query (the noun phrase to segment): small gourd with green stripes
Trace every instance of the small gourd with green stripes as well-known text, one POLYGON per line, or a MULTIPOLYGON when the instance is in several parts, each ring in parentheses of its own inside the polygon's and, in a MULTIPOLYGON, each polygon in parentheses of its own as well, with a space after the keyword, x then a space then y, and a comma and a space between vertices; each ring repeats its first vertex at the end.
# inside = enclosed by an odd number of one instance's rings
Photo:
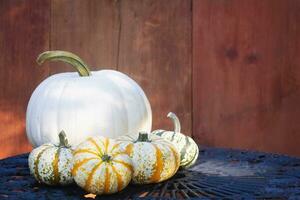
POLYGON ((59 139, 60 143, 57 145, 50 143, 45 144, 33 149, 29 156, 28 160, 30 172, 38 182, 43 183, 49 185, 65 185, 72 184, 73 180, 71 172, 73 165, 72 161, 73 157, 72 150, 68 144, 68 140, 66 139, 66 135, 63 130, 59 134, 59 139))
POLYGON ((199 154, 199 150, 198 146, 192 138, 181 133, 180 134, 181 129, 180 122, 178 118, 174 113, 170 112, 167 116, 168 118, 172 119, 175 128, 174 131, 156 130, 152 132, 154 134, 162 137, 167 140, 168 140, 174 144, 177 148, 180 153, 180 161, 181 159, 180 166, 182 168, 188 168, 192 166, 197 160, 199 154))

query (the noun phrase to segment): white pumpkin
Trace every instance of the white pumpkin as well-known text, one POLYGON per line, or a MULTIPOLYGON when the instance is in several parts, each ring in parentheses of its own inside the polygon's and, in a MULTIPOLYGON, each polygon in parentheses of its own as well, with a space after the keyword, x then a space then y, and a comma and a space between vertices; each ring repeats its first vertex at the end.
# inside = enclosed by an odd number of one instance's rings
POLYGON ((44 144, 33 150, 28 157, 28 161, 30 172, 38 182, 47 184, 48 185, 67 185, 73 182, 73 178, 71 172, 73 165, 73 153, 69 145, 64 132, 62 130, 59 134, 60 143, 57 145, 49 143, 48 144, 44 144))
POLYGON ((90 72, 86 64, 77 56, 71 53, 63 51, 51 51, 42 53, 36 61, 40 64, 47 60, 62 61, 70 64, 76 69, 78 73, 62 73, 53 75, 46 79, 36 88, 31 97, 27 108, 26 119, 26 127, 27 137, 34 147, 47 143, 57 143, 58 141, 56 133, 61 130, 65 130, 69 141, 70 145, 74 146, 89 137, 99 135, 111 138, 115 138, 123 134, 130 133, 135 133, 141 131, 150 131, 152 122, 152 114, 149 102, 143 91, 137 83, 124 74, 113 70, 105 70, 90 72))

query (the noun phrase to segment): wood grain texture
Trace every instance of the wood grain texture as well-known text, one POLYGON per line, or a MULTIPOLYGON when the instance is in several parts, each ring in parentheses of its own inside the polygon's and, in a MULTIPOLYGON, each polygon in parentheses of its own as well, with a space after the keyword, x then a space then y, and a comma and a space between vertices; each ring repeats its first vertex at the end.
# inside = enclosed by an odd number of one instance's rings
POLYGON ((49 7, 50 5, 48 0, 42 2, 38 0, 23 1, 11 0, 9 1, 0 1, 0 53, 1 51, 0 61, 0 135, 1 148, 0 155, 1 158, 29 151, 31 148, 27 140, 25 132, 25 115, 26 109, 30 96, 34 89, 42 79, 46 77, 49 73, 47 67, 40 69, 35 62, 36 56, 41 52, 49 48, 49 33, 50 13, 49 7))
POLYGON ((115 69, 127 74, 140 84, 149 98, 153 112, 153 129, 159 128, 168 130, 173 129, 171 121, 165 117, 169 111, 175 111, 182 123, 182 132, 188 135, 192 135, 202 144, 208 145, 251 149, 299 155, 300 132, 300 56, 300 2, 296 0, 248 0, 173 0, 173 2, 156 0, 55 0, 34 0, 22 1, 0 1, 0 113, 1 149, 0 158, 21 153, 30 149, 25 133, 25 114, 28 101, 33 91, 40 82, 51 74, 74 70, 68 66, 60 63, 46 64, 42 67, 38 67, 35 62, 36 57, 41 51, 60 49, 74 52, 79 55, 90 65, 92 70, 98 70, 106 68, 115 69))
POLYGON ((251 149, 300 155, 299 143, 300 139, 300 125, 299 121, 300 113, 300 61, 299 57, 300 49, 300 23, 300 1, 285 1, 260 0, 252 1, 225 1, 193 0, 193 7, 193 130, 198 142, 209 145, 251 149))
MULTIPOLYGON (((116 69, 117 63, 119 27, 120 23, 119 16, 119 1, 103 0, 88 0, 90 1, 82 0, 52 0, 51 7, 51 50, 64 50, 73 52, 81 57, 89 65, 91 70, 108 69, 116 69)), ((51 74, 66 71, 73 71, 70 67, 65 64, 51 64, 51 74)))
POLYGON ((179 0, 175 0, 171 3, 167 1, 154 0, 150 1, 142 1, 136 0, 132 1, 122 0, 120 7, 121 24, 119 57, 118 62, 118 70, 127 74, 137 81, 141 85, 149 99, 152 106, 153 116, 153 129, 157 129, 174 130, 171 120, 165 116, 171 111, 177 114, 182 124, 182 132, 191 136, 191 51, 191 1, 179 0))

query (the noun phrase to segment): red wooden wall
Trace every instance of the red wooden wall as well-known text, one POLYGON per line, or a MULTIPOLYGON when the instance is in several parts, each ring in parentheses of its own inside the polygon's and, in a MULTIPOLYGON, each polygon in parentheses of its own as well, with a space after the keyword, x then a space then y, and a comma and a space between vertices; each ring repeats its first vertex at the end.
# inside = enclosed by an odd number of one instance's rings
POLYGON ((35 62, 36 57, 41 51, 49 48, 49 43, 50 9, 49 11, 50 2, 37 0, 27 1, 10 0, 6 1, 0 1, 0 143, 1 145, 0 158, 2 158, 28 151, 30 147, 27 140, 25 132, 25 114, 28 101, 33 90, 49 73, 49 67, 38 68, 35 62))
POLYGON ((0 154, 1 158, 29 151, 31 147, 27 141, 25 131, 25 115, 27 103, 35 87, 50 74, 73 70, 64 64, 52 64, 38 67, 35 62, 36 57, 41 51, 59 49, 71 51, 79 55, 95 70, 107 68, 115 69, 128 74, 143 87, 152 105, 153 113, 153 129, 159 128, 172 129, 172 125, 166 118, 166 114, 170 111, 177 113, 182 123, 182 131, 194 137, 200 144, 251 149, 300 155, 298 145, 300 141, 300 126, 298 122, 300 117, 300 60, 298 56, 300 52, 300 40, 298 36, 300 32, 300 2, 296 0, 232 1, 234 0, 174 0, 170 1, 152 0, 46 0, 42 1, 34 0, 21 1, 17 0, 0 1, 0 141, 2 145, 0 154))
POLYGON ((193 133, 200 143, 217 146, 255 149, 265 151, 279 152, 300 156, 300 57, 300 1, 286 0, 257 0, 241 1, 195 0, 193 6, 193 133))

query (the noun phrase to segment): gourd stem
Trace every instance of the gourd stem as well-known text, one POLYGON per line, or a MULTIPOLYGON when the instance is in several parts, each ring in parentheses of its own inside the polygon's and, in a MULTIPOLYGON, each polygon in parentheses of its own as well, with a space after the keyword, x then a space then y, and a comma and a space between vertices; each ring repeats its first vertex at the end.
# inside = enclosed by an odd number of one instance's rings
POLYGON ((111 156, 110 156, 106 154, 104 154, 101 158, 103 162, 109 162, 111 160, 111 156))
POLYGON ((179 132, 181 131, 181 127, 180 122, 178 118, 173 112, 169 112, 167 116, 169 118, 173 121, 174 127, 174 132, 179 132))
POLYGON ((62 130, 59 134, 59 147, 70 147, 68 143, 68 140, 67 140, 65 132, 62 130))
POLYGON ((69 64, 74 67, 81 77, 82 76, 89 76, 91 75, 90 71, 88 67, 83 61, 83 60, 76 55, 70 52, 57 50, 55 51, 47 51, 40 54, 36 60, 39 65, 43 64, 46 61, 61 61, 69 64))
POLYGON ((148 133, 144 132, 140 132, 138 136, 138 138, 136 142, 152 142, 149 140, 148 133))

